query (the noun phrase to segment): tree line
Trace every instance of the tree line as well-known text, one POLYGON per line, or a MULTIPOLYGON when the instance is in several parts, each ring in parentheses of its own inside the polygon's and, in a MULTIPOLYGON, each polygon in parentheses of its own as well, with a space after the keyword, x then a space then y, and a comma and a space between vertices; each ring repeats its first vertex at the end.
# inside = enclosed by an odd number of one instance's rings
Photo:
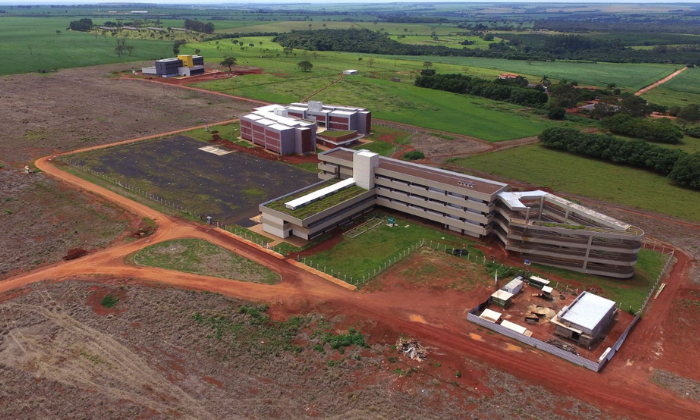
POLYGON ((502 35, 510 39, 489 44, 489 49, 470 49, 465 47, 461 49, 435 45, 418 45, 404 44, 390 38, 386 32, 352 28, 350 29, 330 29, 295 31, 278 35, 272 40, 286 47, 312 51, 339 51, 388 55, 409 55, 481 57, 520 60, 536 60, 540 61, 561 59, 626 63, 649 62, 687 64, 700 64, 700 45, 687 45, 656 50, 637 50, 623 46, 618 42, 592 39, 579 35, 548 35, 544 41, 539 43, 525 42, 516 35, 502 35))
MULTIPOLYGON (((415 81, 415 86, 439 90, 462 94, 469 94, 495 100, 499 100, 521 105, 532 106, 540 106, 548 102, 548 95, 541 89, 527 88, 514 82, 509 83, 504 81, 492 81, 472 76, 468 76, 460 74, 437 74, 433 76, 418 76, 415 81)), ((525 87, 529 83, 523 78, 525 87)))
POLYGON ((548 147, 559 149, 578 154, 606 160, 616 163, 652 170, 668 177, 680 185, 700 189, 700 152, 691 155, 680 150, 653 145, 639 139, 627 140, 620 139, 608 134, 595 134, 583 133, 575 129, 561 128, 551 128, 542 132, 539 137, 542 144, 548 147))
POLYGON ((615 134, 638 138, 650 141, 664 143, 678 143, 683 137, 683 131, 668 119, 651 120, 643 118, 635 118, 626 114, 618 114, 602 121, 602 126, 611 132, 615 134))
POLYGON ((195 31, 209 34, 213 33, 215 29, 214 24, 210 22, 206 23, 200 21, 195 19, 185 19, 184 24, 184 28, 195 31))

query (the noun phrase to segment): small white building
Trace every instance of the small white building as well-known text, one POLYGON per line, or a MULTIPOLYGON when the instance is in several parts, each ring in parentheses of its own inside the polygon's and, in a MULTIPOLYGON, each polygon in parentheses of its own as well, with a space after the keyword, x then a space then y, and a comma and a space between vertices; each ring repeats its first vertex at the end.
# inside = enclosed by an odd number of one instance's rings
POLYGON ((528 329, 524 327, 514 323, 507 320, 503 320, 500 325, 503 327, 518 333, 529 337, 532 336, 532 332, 528 330, 528 329))
POLYGON ((497 323, 500 319, 502 314, 498 312, 486 308, 479 317, 480 318, 493 323, 497 323))
POLYGON ((616 313, 614 301, 601 297, 589 292, 584 291, 569 305, 563 308, 551 321, 556 327, 555 334, 576 341, 583 346, 589 347, 612 322, 616 313))
POLYGON ((518 277, 512 280, 501 289, 505 291, 506 291, 514 295, 519 294, 523 287, 523 282, 522 277, 518 277))
POLYGON ((343 73, 345 75, 356 75, 358 74, 358 70, 352 69, 347 69, 349 70, 344 70, 343 73))

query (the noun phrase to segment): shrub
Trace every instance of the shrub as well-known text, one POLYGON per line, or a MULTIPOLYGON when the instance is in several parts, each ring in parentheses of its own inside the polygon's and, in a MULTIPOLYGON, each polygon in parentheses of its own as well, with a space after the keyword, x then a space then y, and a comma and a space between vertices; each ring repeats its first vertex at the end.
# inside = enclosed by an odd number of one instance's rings
MULTIPOLYGON (((695 138, 700 138, 700 127, 693 127, 691 128, 687 128, 685 132, 688 136, 695 138)), ((0 168, 2 167, 0 164, 0 168)))
POLYGON ((700 121, 700 106, 696 104, 690 104, 680 109, 677 115, 679 119, 690 122, 695 122, 700 121))
POLYGON ((411 161, 415 160, 424 159, 425 157, 424 153, 420 151, 411 151, 406 153, 401 157, 405 160, 409 160, 411 161))
POLYGON ((101 305, 106 308, 111 308, 115 306, 116 306, 120 299, 116 296, 110 295, 112 294, 106 294, 101 301, 101 305))
POLYGON ((566 109, 562 107, 554 107, 549 110, 548 114, 548 118, 554 120, 563 120, 566 114, 566 109))
POLYGON ((349 328, 348 334, 335 335, 329 333, 324 336, 324 342, 329 344, 333 349, 340 349, 343 347, 354 345, 362 347, 368 347, 362 334, 353 328, 349 328))

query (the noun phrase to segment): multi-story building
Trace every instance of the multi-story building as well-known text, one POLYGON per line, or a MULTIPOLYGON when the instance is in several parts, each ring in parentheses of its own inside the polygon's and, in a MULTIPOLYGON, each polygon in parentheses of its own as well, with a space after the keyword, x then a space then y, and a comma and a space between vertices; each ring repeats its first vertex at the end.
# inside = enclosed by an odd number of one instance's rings
MULTIPOLYGON (((313 148, 308 149, 309 144, 291 140, 292 136, 288 135, 286 140, 280 140, 283 144, 273 141, 276 146, 268 149, 282 154, 313 152, 317 144, 331 148, 347 146, 355 143, 371 131, 371 113, 365 108, 329 105, 314 101, 306 103, 295 103, 285 106, 275 104, 256 108, 249 114, 241 117, 242 138, 253 141, 254 134, 253 130, 256 126, 258 131, 271 127, 271 122, 277 125, 271 132, 271 136, 276 138, 278 133, 285 131, 301 130, 301 137, 308 142, 308 134, 303 134, 303 129, 312 128, 312 138, 313 148)), ((261 141, 257 144, 263 145, 261 141)))
POLYGON ((179 55, 176 57, 157 60, 156 59, 154 67, 146 67, 142 68, 142 74, 147 75, 155 75, 163 77, 192 76, 204 73, 204 58, 198 55, 179 55))
POLYGON ((493 233, 506 244, 506 249, 518 252, 531 261, 583 272, 623 278, 632 277, 637 253, 641 246, 643 232, 637 228, 543 191, 522 193, 510 192, 507 184, 380 156, 375 153, 342 148, 337 148, 319 154, 319 165, 321 182, 259 205, 265 232, 284 238, 292 235, 311 240, 356 218, 378 206, 384 207, 433 221, 455 232, 481 238, 493 233))
POLYGON ((266 149, 283 155, 292 154, 301 154, 314 152, 316 148, 316 136, 317 126, 315 122, 290 116, 288 108, 280 105, 269 105, 254 109, 252 113, 240 117, 241 138, 248 140, 266 149))

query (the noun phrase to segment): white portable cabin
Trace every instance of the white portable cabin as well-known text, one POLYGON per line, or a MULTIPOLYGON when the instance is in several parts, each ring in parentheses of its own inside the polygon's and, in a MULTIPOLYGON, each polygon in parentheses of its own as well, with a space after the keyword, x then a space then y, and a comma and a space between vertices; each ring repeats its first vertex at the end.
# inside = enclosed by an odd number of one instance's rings
POLYGON ((357 75, 358 73, 358 71, 354 69, 347 69, 349 70, 344 70, 343 73, 345 75, 357 75))
POLYGON ((500 325, 503 327, 516 332, 527 336, 531 336, 533 334, 526 328, 514 323, 504 319, 500 325))
POLYGON ((501 289, 505 291, 506 291, 514 295, 519 293, 522 290, 523 286, 523 281, 521 277, 518 277, 512 280, 501 289))
POLYGON ((480 318, 493 323, 497 323, 500 319, 502 314, 498 312, 486 308, 479 317, 480 318))

